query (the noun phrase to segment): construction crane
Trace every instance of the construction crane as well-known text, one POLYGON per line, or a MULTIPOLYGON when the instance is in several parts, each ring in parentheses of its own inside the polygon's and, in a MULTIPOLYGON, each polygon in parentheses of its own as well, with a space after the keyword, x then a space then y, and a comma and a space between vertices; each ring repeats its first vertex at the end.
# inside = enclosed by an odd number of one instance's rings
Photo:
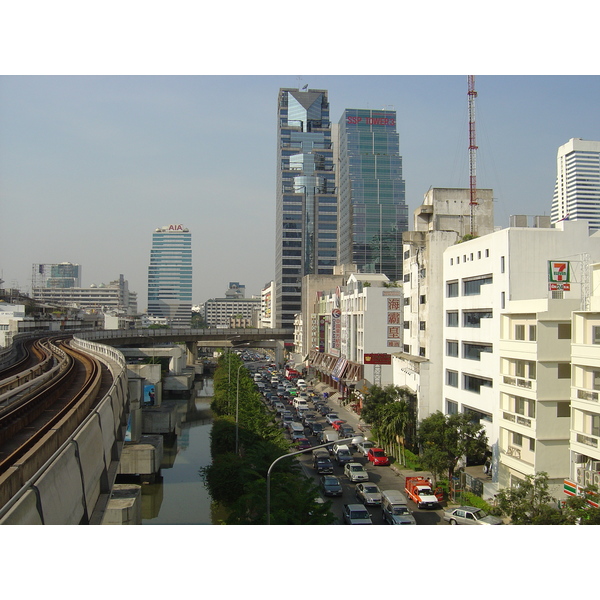
POLYGON ((475 235, 474 218, 474 209, 477 204, 476 169, 476 153, 477 149, 475 127, 475 99, 477 96, 475 89, 475 76, 469 74, 468 79, 468 104, 469 126, 469 160, 470 182, 470 231, 471 235, 475 235))

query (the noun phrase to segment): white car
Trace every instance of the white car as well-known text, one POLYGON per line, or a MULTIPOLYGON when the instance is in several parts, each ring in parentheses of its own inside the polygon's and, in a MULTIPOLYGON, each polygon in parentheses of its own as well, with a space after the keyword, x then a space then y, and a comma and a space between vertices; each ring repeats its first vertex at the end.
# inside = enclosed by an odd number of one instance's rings
POLYGON ((382 495, 378 486, 373 483, 358 483, 355 488, 356 498, 364 504, 369 505, 380 505, 382 501, 382 495))
POLYGON ((360 463, 350 462, 344 466, 344 473, 352 483, 353 482, 369 481, 369 476, 360 463))
POLYGON ((357 444, 357 451, 361 453, 365 458, 368 454, 368 450, 375 447, 375 445, 372 441, 366 440, 364 440, 364 441, 357 444))

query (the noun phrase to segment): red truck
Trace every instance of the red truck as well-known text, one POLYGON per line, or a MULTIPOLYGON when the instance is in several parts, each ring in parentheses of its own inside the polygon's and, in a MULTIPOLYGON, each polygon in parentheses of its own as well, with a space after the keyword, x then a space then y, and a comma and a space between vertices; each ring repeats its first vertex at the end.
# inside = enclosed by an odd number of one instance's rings
POLYGON ((440 502, 438 498, 432 490, 430 481, 420 476, 410 476, 406 478, 405 487, 405 491, 410 498, 416 503, 418 508, 434 508, 439 506, 440 502))

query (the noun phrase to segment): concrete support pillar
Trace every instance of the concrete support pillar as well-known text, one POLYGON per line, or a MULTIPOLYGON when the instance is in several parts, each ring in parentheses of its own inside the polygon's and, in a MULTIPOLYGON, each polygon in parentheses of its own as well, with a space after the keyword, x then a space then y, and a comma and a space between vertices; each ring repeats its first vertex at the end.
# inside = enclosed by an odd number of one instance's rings
POLYGON ((187 366, 195 366, 198 358, 198 343, 194 341, 190 342, 186 342, 187 356, 187 366))
POLYGON ((284 362, 285 352, 285 342, 282 340, 276 340, 275 353, 275 361, 279 368, 283 367, 284 362))

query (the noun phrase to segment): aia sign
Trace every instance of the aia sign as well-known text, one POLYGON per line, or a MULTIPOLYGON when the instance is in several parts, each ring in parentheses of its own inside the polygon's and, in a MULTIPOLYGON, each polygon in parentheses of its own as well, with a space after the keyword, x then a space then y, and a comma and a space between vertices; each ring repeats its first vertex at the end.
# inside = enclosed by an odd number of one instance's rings
POLYGON ((169 225, 168 228, 169 231, 183 231, 183 226, 180 224, 176 225, 169 225))

